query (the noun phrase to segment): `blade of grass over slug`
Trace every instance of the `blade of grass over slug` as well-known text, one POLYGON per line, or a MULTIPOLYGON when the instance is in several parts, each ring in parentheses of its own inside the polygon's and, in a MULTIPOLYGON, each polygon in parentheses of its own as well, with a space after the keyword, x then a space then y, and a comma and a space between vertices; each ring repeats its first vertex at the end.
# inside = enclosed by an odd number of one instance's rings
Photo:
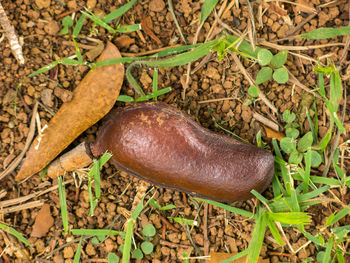
POLYGON ((122 232, 118 231, 109 229, 72 229, 71 231, 72 235, 77 235, 94 236, 101 236, 114 235, 118 235, 122 232))
POLYGON ((81 251, 82 239, 83 239, 81 236, 78 244, 77 250, 74 256, 73 263, 79 263, 80 261, 81 251))
POLYGON ((130 25, 119 27, 117 30, 117 32, 122 33, 128 33, 136 31, 141 29, 141 25, 139 24, 132 24, 134 25, 130 25))
POLYGON ((218 0, 205 0, 203 4, 200 17, 200 21, 199 21, 201 25, 204 24, 205 21, 217 4, 218 2, 218 0))
POLYGON ((73 35, 73 38, 79 37, 78 36, 81 30, 85 20, 86 16, 85 14, 81 14, 81 15, 76 24, 74 27, 72 37, 73 35))
POLYGON ((117 99, 117 101, 124 102, 132 102, 135 100, 131 97, 126 95, 119 95, 117 99))
POLYGON ((89 10, 88 9, 84 9, 87 11, 82 11, 83 14, 91 19, 95 24, 100 26, 104 28, 108 31, 114 34, 115 32, 116 34, 116 30, 114 29, 101 19, 89 10))
POLYGON ((234 213, 250 218, 256 218, 256 216, 252 213, 248 211, 224 204, 211 200, 204 199, 196 197, 193 198, 196 200, 198 200, 203 202, 206 203, 213 205, 226 210, 230 212, 234 213))
POLYGON ((0 229, 2 229, 6 231, 7 231, 14 236, 23 243, 27 245, 32 248, 32 246, 27 239, 23 237, 20 233, 13 228, 8 226, 4 224, 1 224, 0 222, 0 229))
POLYGON ((350 35, 350 26, 343 26, 345 27, 333 28, 320 28, 307 33, 302 34, 298 35, 303 38, 312 39, 325 39, 334 37, 339 36, 350 35))
POLYGON ((67 203, 66 198, 65 187, 63 183, 63 179, 60 175, 58 178, 58 188, 60 205, 62 221, 63 225, 64 233, 68 233, 68 220, 67 203))
POLYGON ((129 10, 137 1, 138 0, 131 0, 131 1, 119 8, 113 11, 102 18, 102 21, 106 23, 108 23, 117 18, 121 16, 129 10))

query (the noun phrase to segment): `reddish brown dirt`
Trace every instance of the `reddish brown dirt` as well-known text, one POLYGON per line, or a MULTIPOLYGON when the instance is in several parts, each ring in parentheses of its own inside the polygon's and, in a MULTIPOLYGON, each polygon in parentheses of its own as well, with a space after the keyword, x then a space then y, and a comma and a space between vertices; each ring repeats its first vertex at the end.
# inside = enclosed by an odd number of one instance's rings
MULTIPOLYGON (((16 116, 14 110, 15 87, 25 76, 57 59, 75 54, 70 35, 60 35, 62 14, 86 5, 95 13, 106 14, 121 6, 126 1, 96 0, 83 1, 79 0, 16 0, 1 2, 23 43, 23 51, 26 62, 24 66, 20 66, 12 54, 7 40, 0 41, 0 172, 24 149, 33 107, 36 99, 45 106, 38 106, 42 127, 46 124, 64 101, 68 101, 72 91, 86 74, 88 67, 77 67, 59 66, 49 74, 43 74, 30 79, 26 79, 18 92, 16 116)), ((249 84, 230 56, 219 62, 214 56, 191 76, 185 100, 181 98, 182 86, 185 81, 186 66, 159 70, 159 88, 172 87, 172 93, 164 95, 158 99, 175 105, 188 113, 203 126, 211 130, 223 133, 215 124, 212 117, 224 127, 254 144, 257 131, 262 131, 264 140, 271 146, 271 140, 266 137, 262 125, 252 117, 254 111, 283 124, 279 116, 273 116, 270 109, 259 99, 249 106, 243 105, 249 84), (235 99, 220 100, 230 97, 235 99)), ((232 252, 242 251, 248 246, 254 225, 252 220, 210 206, 206 227, 204 223, 204 210, 195 200, 184 194, 156 187, 155 198, 161 205, 175 204, 176 209, 164 211, 147 208, 141 216, 135 231, 140 234, 142 227, 151 221, 157 229, 157 234, 153 241, 155 248, 154 252, 138 262, 181 262, 182 253, 187 252, 192 256, 202 256, 206 245, 211 251, 232 252), (176 223, 171 223, 179 232, 167 225, 160 219, 160 215, 165 218, 170 215, 199 220, 199 227, 188 228, 176 223), (205 229, 208 233, 208 241, 204 237, 205 229)), ((62 221, 60 216, 58 192, 55 190, 39 197, 34 197, 30 201, 40 200, 50 205, 54 224, 43 238, 30 237, 39 207, 5 214, 1 216, 1 221, 13 227, 24 235, 34 245, 32 250, 14 239, 6 240, 11 235, 0 235, 0 247, 3 251, 8 244, 12 244, 0 262, 72 262, 79 241, 62 233, 62 221), (22 251, 22 257, 16 250, 22 251)), ((280 4, 281 9, 273 2, 263 5, 262 26, 256 21, 257 37, 276 44, 292 46, 302 46, 333 43, 346 43, 346 37, 339 37, 326 40, 314 41, 290 38, 288 32, 296 31, 290 35, 308 32, 319 27, 345 26, 349 24, 349 4, 343 0, 323 7, 328 1, 313 0, 307 1, 300 0, 296 3, 316 8, 317 14, 300 29, 296 28, 312 14, 298 5, 280 4)), ((102 171, 102 187, 103 195, 93 217, 88 216, 89 211, 87 187, 85 182, 78 188, 72 182, 66 186, 69 222, 75 228, 104 228, 111 226, 117 230, 123 230, 126 219, 123 213, 131 208, 139 181, 107 164, 102 171)), ((162 0, 151 0, 137 3, 121 20, 122 25, 140 23, 147 17, 152 18, 154 35, 161 41, 153 39, 142 31, 143 39, 136 33, 117 35, 111 40, 120 47, 121 52, 136 53, 182 43, 166 2, 162 0)), ((305 91, 289 82, 283 85, 271 81, 261 86, 262 90, 270 101, 277 107, 279 115, 287 108, 296 113, 300 112, 305 91)), ((40 180, 38 174, 20 185, 14 182, 17 170, 0 181, 1 189, 8 193, 0 201, 4 201, 28 195, 57 184, 46 178, 40 180)), ((274 262, 299 262, 308 257, 315 258, 317 252, 313 243, 293 256, 288 249, 276 245, 268 231, 260 256, 274 262)), ((188 42, 192 42, 196 31, 201 5, 200 1, 182 0, 173 2, 178 21, 188 42)), ((83 243, 82 256, 83 262, 106 262, 109 251, 121 255, 119 247, 124 241, 119 237, 111 236, 98 245, 93 245, 90 238, 83 243)), ((289 55, 286 66, 300 82, 312 89, 316 83, 317 77, 313 70, 315 64, 306 59, 289 55)), ((221 20, 230 27, 244 32, 250 18, 246 1, 238 1, 240 8, 234 7, 221 20)), ((295 51, 315 59, 326 56, 338 64, 344 48, 344 44, 332 47, 295 51)), ((313 222, 307 229, 315 235, 319 226, 324 224, 323 220, 334 210, 327 204, 309 210, 313 217, 313 222)), ((146 93, 151 93, 153 69, 135 69, 133 73, 146 93)), ((84 40, 88 35, 104 42, 112 36, 105 29, 90 31, 92 25, 90 21, 83 29, 80 44, 92 44, 84 40)), ((324 136, 330 123, 320 101, 318 107, 320 137, 324 136)), ((295 250, 301 247, 307 240, 298 232, 287 230, 287 237, 295 250)), ((350 84, 349 56, 345 55, 341 72, 344 88, 350 84)), ((93 141, 102 120, 79 137, 75 144, 82 140, 93 141)), ((215 19, 211 14, 198 38, 198 42, 204 41, 215 19)), ((252 211, 256 208, 254 199, 244 202, 237 202, 234 206, 252 211)), ((259 66, 244 61, 244 65, 253 77, 258 73, 259 66)), ((125 80, 121 94, 134 96, 135 92, 125 80)), ((82 48, 84 60, 93 61, 97 55, 88 53, 82 48)), ((344 125, 349 134, 350 128, 349 111, 346 112, 344 125)), ((257 20, 259 3, 251 2, 257 20)), ((304 129, 310 130, 306 120, 299 120, 304 129)), ((340 136, 340 143, 350 137, 340 136)), ((118 102, 114 107, 124 107, 123 103, 118 102)), ((343 219, 340 224, 349 221, 349 216, 343 219)), ((265 194, 269 199, 272 195, 268 190, 265 194)), ((140 242, 139 235, 135 235, 136 242, 140 242)), ((314 173, 320 174, 324 166, 314 173)), ((350 100, 350 91, 348 91, 348 104, 350 100)), ((200 63, 194 62, 193 69, 200 63)))

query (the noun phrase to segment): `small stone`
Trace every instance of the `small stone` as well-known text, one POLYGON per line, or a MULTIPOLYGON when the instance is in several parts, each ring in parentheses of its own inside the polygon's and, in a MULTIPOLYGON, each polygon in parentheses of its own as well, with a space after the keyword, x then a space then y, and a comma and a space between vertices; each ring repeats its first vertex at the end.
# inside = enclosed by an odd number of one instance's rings
POLYGON ((59 88, 61 87, 56 87, 54 90, 54 92, 55 96, 61 99, 63 103, 64 102, 68 102, 72 100, 73 94, 71 91, 65 89, 59 88))
POLYGON ((152 83, 152 78, 146 73, 148 72, 143 71, 140 78, 140 81, 144 87, 148 87, 148 85, 152 83))
POLYGON ((48 24, 47 23, 44 27, 45 32, 51 35, 56 35, 59 31, 59 26, 57 22, 52 20, 52 22, 51 20, 48 24))
POLYGON ((212 79, 219 80, 220 80, 221 77, 216 68, 212 67, 209 66, 206 71, 206 76, 212 79))
POLYGON ((33 100, 30 96, 26 95, 24 95, 24 100, 27 105, 32 105, 33 104, 33 100))
POLYGON ((96 5, 96 0, 88 0, 86 6, 87 4, 87 8, 90 10, 94 9, 96 5))
POLYGON ((55 104, 53 102, 53 98, 52 93, 54 92, 50 89, 44 89, 41 94, 41 99, 43 103, 49 107, 51 107, 55 104))
POLYGON ((11 129, 12 129, 16 126, 15 125, 14 121, 9 121, 8 123, 8 127, 11 129))
POLYGON ((3 98, 2 104, 4 105, 8 104, 12 102, 14 102, 16 95, 16 91, 12 89, 10 89, 10 91, 9 89, 3 98))
POLYGON ((163 10, 164 10, 165 6, 165 4, 163 0, 152 0, 149 5, 150 10, 155 12, 159 12, 163 10))
POLYGON ((35 0, 35 2, 39 9, 46 8, 50 7, 51 0, 35 0))
POLYGON ((92 244, 91 245, 90 241, 86 247, 85 252, 90 256, 96 255, 96 251, 92 244))
POLYGON ((67 7, 70 9, 76 9, 77 7, 77 5, 76 0, 72 0, 67 3, 67 7))
POLYGON ((226 113, 230 110, 230 106, 229 101, 225 100, 227 101, 224 101, 222 108, 221 107, 222 112, 226 113))
POLYGON ((63 249, 64 258, 73 258, 74 255, 74 251, 72 247, 70 246, 66 247, 63 249))

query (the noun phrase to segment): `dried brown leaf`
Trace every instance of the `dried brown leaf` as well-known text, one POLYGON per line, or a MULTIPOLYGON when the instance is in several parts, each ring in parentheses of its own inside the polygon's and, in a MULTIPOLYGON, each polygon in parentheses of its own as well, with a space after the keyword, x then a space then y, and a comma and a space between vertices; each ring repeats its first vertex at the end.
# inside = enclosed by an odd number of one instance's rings
POLYGON ((283 133, 279 132, 276 131, 264 125, 262 126, 264 127, 267 137, 270 138, 274 138, 280 141, 280 140, 284 138, 286 136, 283 133))
POLYGON ((115 41, 114 41, 118 48, 122 49, 123 48, 129 48, 130 45, 135 43, 135 39, 128 37, 130 36, 124 35, 123 36, 116 38, 115 41))
POLYGON ((42 237, 46 235, 50 228, 54 224, 54 220, 51 214, 50 208, 50 204, 44 204, 39 211, 35 219, 35 224, 34 222, 32 233, 31 231, 31 236, 34 237, 42 237))
MULTIPOLYGON (((124 65, 120 64, 97 67, 88 73, 73 92, 73 97, 70 102, 64 103, 48 124, 47 128, 35 139, 24 160, 21 169, 16 178, 17 181, 24 179, 40 171, 59 154, 84 131, 97 122, 111 110, 119 94, 124 76, 124 65)), ((113 44, 109 42, 98 60, 102 61, 121 57, 119 51, 113 44)))

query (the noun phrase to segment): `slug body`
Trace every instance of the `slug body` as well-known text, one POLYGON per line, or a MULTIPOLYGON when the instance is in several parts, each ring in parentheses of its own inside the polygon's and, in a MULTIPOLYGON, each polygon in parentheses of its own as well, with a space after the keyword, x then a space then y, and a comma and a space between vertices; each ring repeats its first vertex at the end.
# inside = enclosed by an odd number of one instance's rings
POLYGON ((228 136, 216 134, 205 129, 199 125, 183 112, 167 104, 156 102, 131 104, 120 111, 114 112, 100 130, 95 143, 90 146, 93 156, 98 156, 107 151, 112 153, 112 161, 118 168, 140 178, 163 187, 174 189, 210 199, 229 202, 251 198, 250 191, 254 189, 259 192, 263 192, 272 181, 274 160, 272 154, 255 146, 243 143, 228 136))

